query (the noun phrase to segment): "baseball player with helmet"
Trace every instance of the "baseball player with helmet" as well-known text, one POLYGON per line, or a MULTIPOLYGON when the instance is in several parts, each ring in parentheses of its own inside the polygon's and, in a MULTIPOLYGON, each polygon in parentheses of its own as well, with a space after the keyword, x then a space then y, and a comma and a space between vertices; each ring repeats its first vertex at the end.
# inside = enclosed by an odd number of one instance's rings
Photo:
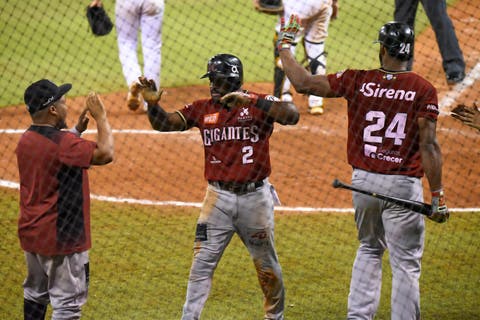
MULTIPOLYGON (((337 15, 338 5, 337 0, 283 0, 283 11, 279 16, 275 29, 274 46, 274 56, 275 60, 274 75, 274 95, 284 101, 292 101, 293 97, 292 95, 290 81, 285 75, 276 45, 281 25, 281 18, 288 19, 293 12, 298 15, 301 20, 301 28, 290 48, 293 55, 295 55, 297 45, 302 42, 308 66, 308 70, 313 74, 320 74, 324 75, 326 71, 327 58, 325 50, 325 41, 328 35, 328 29, 331 19, 336 19, 337 15)), ((324 113, 323 98, 317 95, 309 94, 308 99, 308 112, 313 115, 320 115, 324 113)))
MULTIPOLYGON (((439 113, 436 89, 420 75, 406 70, 414 39, 414 32, 406 23, 390 22, 381 27, 378 35, 380 68, 369 70, 348 70, 328 75, 312 75, 296 62, 290 50, 300 26, 298 17, 292 15, 287 25, 283 26, 279 39, 280 56, 285 72, 298 92, 328 97, 344 97, 348 103, 348 134, 347 153, 349 164, 353 167, 352 184, 371 191, 423 202, 423 191, 421 179, 425 173, 431 191, 433 220, 444 223, 449 217, 442 185, 442 155, 436 136, 436 121, 439 113)), ((420 319, 420 300, 419 283, 425 231, 424 216, 377 198, 353 192, 353 203, 355 211, 355 219, 360 243, 354 263, 348 299, 348 319, 373 319, 379 304, 382 275, 382 256, 388 248, 392 273, 391 319, 420 319)))
POLYGON ((199 128, 202 137, 205 155, 205 178, 208 182, 206 194, 196 228, 193 263, 191 267, 182 319, 187 320, 199 319, 210 290, 214 272, 223 253, 235 233, 239 236, 251 255, 264 297, 265 319, 284 319, 284 288, 281 269, 274 244, 274 204, 279 203, 275 190, 268 180, 271 170, 269 151, 269 140, 275 124, 292 125, 299 121, 299 112, 292 102, 283 102, 272 96, 243 90, 243 67, 239 58, 230 54, 217 54, 208 61, 207 72, 201 78, 209 78, 211 98, 197 100, 172 113, 168 113, 158 104, 161 94, 156 88, 154 81, 140 78, 143 89, 142 94, 148 105, 148 117, 153 129, 160 131, 182 131, 195 127, 199 128))

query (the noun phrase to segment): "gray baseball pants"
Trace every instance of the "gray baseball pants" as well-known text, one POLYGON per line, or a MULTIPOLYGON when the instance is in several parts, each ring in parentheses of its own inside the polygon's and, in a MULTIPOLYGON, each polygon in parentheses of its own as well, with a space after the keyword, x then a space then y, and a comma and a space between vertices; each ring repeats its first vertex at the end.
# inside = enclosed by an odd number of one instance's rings
MULTIPOLYGON (((353 203, 355 211, 355 220, 358 232, 359 245, 353 266, 348 303, 348 319, 373 319, 379 304, 382 279, 382 258, 384 253, 388 248, 390 264, 392 273, 391 308, 391 320, 405 320, 420 319, 420 304, 419 281, 421 269, 421 259, 423 254, 425 225, 423 216, 394 204, 363 194, 353 192, 353 203)), ((355 169, 352 176, 352 185, 376 192, 392 195, 400 198, 423 201, 423 191, 420 179, 401 175, 383 175, 355 169)))

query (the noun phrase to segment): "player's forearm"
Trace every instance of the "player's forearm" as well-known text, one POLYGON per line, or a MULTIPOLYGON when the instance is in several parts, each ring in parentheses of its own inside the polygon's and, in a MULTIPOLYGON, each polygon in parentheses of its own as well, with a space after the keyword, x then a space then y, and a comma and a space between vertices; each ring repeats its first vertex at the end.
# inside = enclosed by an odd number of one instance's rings
POLYGON ((111 127, 106 117, 96 120, 97 124, 97 147, 95 151, 94 150, 94 155, 92 160, 92 164, 99 165, 107 164, 113 161, 114 151, 114 145, 113 136, 112 132, 111 127))
POLYGON ((283 68, 288 78, 298 93, 307 94, 311 94, 324 97, 334 97, 335 95, 331 90, 328 78, 324 75, 312 75, 302 66, 296 61, 290 50, 284 49, 280 51, 280 56, 283 68))
POLYGON ((172 129, 169 122, 169 116, 167 112, 162 108, 158 105, 148 105, 148 109, 147 112, 150 123, 153 129, 159 131, 171 131, 172 129))
POLYGON ((433 142, 421 145, 420 144, 420 149, 422 161, 422 165, 431 191, 436 191, 442 189, 442 157, 439 145, 438 145, 437 141, 433 141, 433 142))
POLYGON ((420 117, 422 118, 418 118, 419 136, 419 149, 421 156, 422 166, 429 184, 431 192, 442 188, 442 157, 440 148, 436 136, 436 121, 432 119, 420 117))
POLYGON ((298 63, 289 49, 284 49, 279 51, 279 53, 284 71, 291 83, 295 88, 297 92, 302 93, 306 93, 306 83, 309 75, 307 71, 300 65, 298 63))

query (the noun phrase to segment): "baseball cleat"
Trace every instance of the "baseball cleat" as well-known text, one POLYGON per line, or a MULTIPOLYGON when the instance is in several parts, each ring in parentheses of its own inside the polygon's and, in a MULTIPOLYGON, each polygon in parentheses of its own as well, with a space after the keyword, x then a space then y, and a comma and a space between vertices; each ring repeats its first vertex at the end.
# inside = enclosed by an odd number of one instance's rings
POLYGON ((141 90, 140 84, 138 82, 134 81, 129 87, 129 91, 127 95, 127 106, 130 110, 134 111, 138 109, 142 103, 141 90))
POLYGON ((310 107, 308 108, 308 112, 313 115, 322 115, 324 112, 323 106, 318 106, 314 107, 310 107))

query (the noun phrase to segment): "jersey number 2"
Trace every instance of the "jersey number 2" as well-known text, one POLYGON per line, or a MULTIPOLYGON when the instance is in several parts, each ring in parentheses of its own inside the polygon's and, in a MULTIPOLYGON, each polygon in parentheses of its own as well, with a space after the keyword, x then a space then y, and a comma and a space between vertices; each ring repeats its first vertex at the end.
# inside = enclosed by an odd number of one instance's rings
POLYGON ((251 146, 244 146, 242 149, 243 156, 242 157, 242 163, 245 164, 253 163, 254 162, 252 157, 253 155, 253 147, 251 146))
POLYGON ((379 134, 376 132, 383 130, 385 127, 385 122, 386 118, 385 114, 381 111, 369 111, 366 115, 366 121, 376 121, 374 123, 365 127, 363 134, 363 138, 365 142, 372 143, 382 143, 384 137, 393 139, 395 145, 401 145, 406 136, 405 131, 407 117, 407 113, 397 113, 390 123, 388 125, 386 129, 383 137, 379 134))

